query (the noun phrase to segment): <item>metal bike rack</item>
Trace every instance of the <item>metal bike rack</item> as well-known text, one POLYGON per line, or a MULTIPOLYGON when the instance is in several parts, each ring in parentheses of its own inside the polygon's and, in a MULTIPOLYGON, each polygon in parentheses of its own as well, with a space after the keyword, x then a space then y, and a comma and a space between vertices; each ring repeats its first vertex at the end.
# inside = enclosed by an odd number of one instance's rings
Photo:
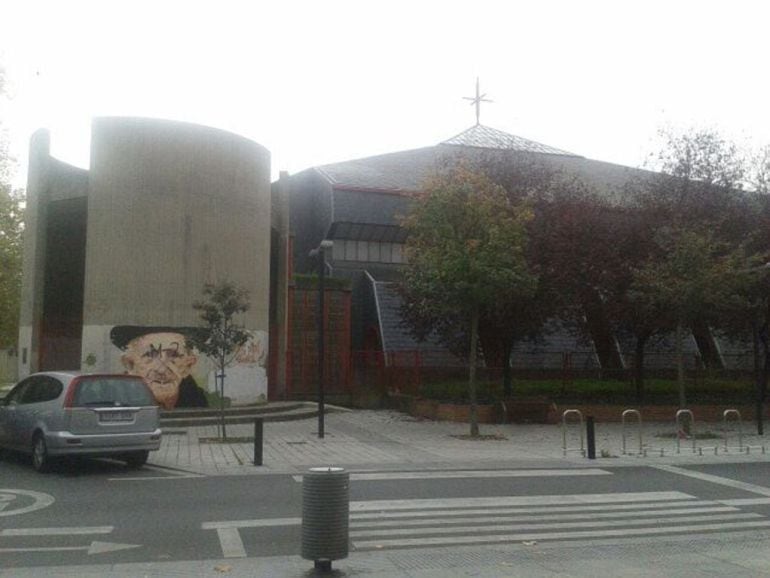
POLYGON ((568 409, 563 412, 562 419, 563 452, 563 455, 566 456, 568 451, 579 451, 585 458, 584 436, 583 432, 584 428, 584 425, 582 413, 576 409, 568 409), (568 427, 567 418, 571 415, 575 415, 579 418, 578 426, 579 424, 580 448, 569 448, 567 444, 567 431, 568 427))
POLYGON ((695 432, 695 419, 692 411, 688 409, 681 409, 676 412, 676 426, 677 434, 676 438, 677 442, 677 453, 680 453, 681 449, 681 433, 683 430, 683 422, 682 418, 685 416, 689 416, 690 424, 690 434, 692 438, 692 450, 695 454, 697 450, 697 442, 695 432))
POLYGON ((728 409, 723 411, 723 425, 724 447, 724 452, 729 452, 728 439, 728 424, 730 416, 735 418, 732 421, 733 424, 737 424, 738 446, 739 453, 744 451, 743 443, 742 422, 740 412, 736 409, 728 409))
POLYGON ((622 412, 621 420, 622 422, 622 454, 627 456, 630 452, 627 451, 627 418, 630 416, 635 416, 637 424, 636 428, 638 433, 638 442, 639 446, 637 455, 644 455, 643 438, 643 429, 641 413, 637 410, 633 409, 628 409, 622 412))

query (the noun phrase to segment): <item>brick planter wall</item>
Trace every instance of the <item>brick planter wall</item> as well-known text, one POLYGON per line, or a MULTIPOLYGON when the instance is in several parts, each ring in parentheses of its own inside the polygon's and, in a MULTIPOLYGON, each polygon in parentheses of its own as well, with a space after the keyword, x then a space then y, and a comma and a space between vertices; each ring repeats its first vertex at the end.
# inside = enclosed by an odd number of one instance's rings
MULTIPOLYGON (((565 410, 577 408, 585 418, 592 415, 597 423, 621 423, 622 412, 627 409, 635 409, 640 410, 643 422, 674 422, 678 405, 648 405, 636 406, 632 405, 553 403, 537 398, 516 400, 505 400, 509 423, 560 423, 565 410)), ((427 419, 460 422, 469 422, 470 405, 465 404, 456 404, 404 395, 389 395, 390 406, 413 416, 427 419)), ((740 404, 716 404, 700 405, 696 404, 686 408, 692 411, 696 422, 714 423, 722 421, 724 409, 737 409, 740 413, 743 421, 753 421, 755 409, 752 405, 740 404)), ((503 423, 503 412, 500 404, 479 404, 478 409, 478 422, 487 424, 503 423)))

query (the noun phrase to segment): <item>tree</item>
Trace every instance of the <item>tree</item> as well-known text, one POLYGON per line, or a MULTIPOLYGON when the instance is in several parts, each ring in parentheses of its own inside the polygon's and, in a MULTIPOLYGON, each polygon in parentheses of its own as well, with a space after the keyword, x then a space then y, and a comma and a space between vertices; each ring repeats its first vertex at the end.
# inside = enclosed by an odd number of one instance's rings
MULTIPOLYGON (((9 154, 7 141, 2 126, 2 119, 0 119, 0 347, 9 347, 16 344, 18 336, 22 267, 22 242, 24 198, 21 191, 13 190, 10 180, 12 172, 12 160, 9 154)), ((2 96, 4 87, 4 71, 0 67, 0 96, 2 96)))
POLYGON ((532 217, 532 211, 524 204, 513 204, 504 189, 479 172, 472 170, 463 162, 428 180, 420 197, 403 223, 407 233, 406 253, 408 261, 404 276, 404 297, 408 308, 419 313, 421 318, 434 320, 457 319, 462 321, 470 337, 469 364, 470 436, 478 436, 476 385, 476 362, 479 320, 484 309, 493 310, 500 300, 516 294, 525 299, 530 297, 536 289, 537 279, 529 270, 525 259, 526 241, 526 224, 532 217))
POLYGON ((0 181, 0 347, 11 347, 17 342, 18 334, 22 265, 23 197, 20 193, 12 191, 9 184, 0 181))
POLYGON ((749 182, 757 195, 765 195, 770 194, 770 145, 765 145, 751 155, 750 164, 749 182))
MULTIPOLYGON (((536 290, 526 297, 517 291, 501 295, 491 307, 481 307, 479 319, 479 343, 485 366, 502 368, 503 395, 508 398, 512 393, 511 355, 516 344, 524 339, 539 340, 548 328, 546 321, 555 316, 561 303, 560 296, 545 272, 537 242, 526 244, 525 257, 529 270, 537 279, 536 290)), ((526 224, 527 238, 536 239, 543 227, 544 212, 537 206, 551 203, 553 199, 583 191, 584 187, 573 179, 565 178, 562 172, 545 157, 530 152, 493 149, 472 149, 460 152, 454 151, 442 159, 439 166, 447 172, 461 164, 481 174, 504 190, 509 202, 516 206, 528 205, 534 208, 533 217, 526 224)), ((403 316, 415 336, 421 340, 432 333, 455 354, 462 355, 467 352, 470 342, 467 325, 463 320, 452 317, 433 318, 424 316, 426 312, 406 301, 403 308, 403 316)))
POLYGON ((657 240, 658 252, 649 258, 645 264, 635 271, 632 292, 636 301, 650 308, 668 312, 675 321, 676 333, 677 376, 680 407, 686 407, 686 398, 684 386, 683 344, 684 330, 691 328, 696 320, 709 320, 709 313, 716 312, 730 294, 741 265, 741 258, 726 246, 715 241, 710 231, 698 231, 690 229, 664 227, 659 231, 657 240))
POLYGON ((592 338, 603 369, 621 368, 621 361, 613 337, 623 332, 634 337, 635 344, 634 380, 639 400, 643 396, 644 352, 649 339, 662 328, 662 317, 629 298, 628 292, 633 280, 634 267, 639 266, 648 256, 650 249, 651 225, 644 213, 629 207, 614 205, 604 198, 589 192, 565 195, 542 207, 542 226, 538 229, 536 240, 544 273, 549 277, 562 301, 561 318, 568 319, 583 333, 592 338))
POLYGON ((235 322, 234 317, 249 310, 248 292, 227 281, 223 281, 217 284, 205 284, 203 291, 203 300, 194 303, 193 308, 197 310, 203 323, 193 334, 191 341, 196 348, 214 362, 219 386, 221 427, 222 437, 226 439, 225 411, 224 413, 225 368, 232 362, 240 347, 246 343, 250 334, 240 325, 235 322))

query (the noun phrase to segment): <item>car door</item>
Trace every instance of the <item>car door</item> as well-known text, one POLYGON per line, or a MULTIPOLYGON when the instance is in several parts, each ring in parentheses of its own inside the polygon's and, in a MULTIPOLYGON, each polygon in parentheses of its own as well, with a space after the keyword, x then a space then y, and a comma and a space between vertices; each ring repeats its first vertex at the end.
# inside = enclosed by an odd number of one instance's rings
POLYGON ((17 438, 18 424, 18 410, 21 404, 22 398, 34 380, 34 377, 28 377, 17 384, 6 396, 0 406, 0 443, 3 447, 16 448, 20 448, 20 443, 17 438))
POLYGON ((31 382, 21 395, 20 402, 16 409, 15 427, 13 434, 18 447, 26 451, 31 449, 33 433, 39 428, 46 432, 51 430, 52 422, 60 421, 62 412, 58 399, 63 389, 63 384, 53 376, 45 375, 31 376, 31 382))

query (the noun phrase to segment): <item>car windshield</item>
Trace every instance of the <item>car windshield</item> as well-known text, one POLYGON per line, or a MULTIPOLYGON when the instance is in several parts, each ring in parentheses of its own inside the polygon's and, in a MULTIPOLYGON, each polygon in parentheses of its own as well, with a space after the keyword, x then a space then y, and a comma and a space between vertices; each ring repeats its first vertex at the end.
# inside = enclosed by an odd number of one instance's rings
POLYGON ((72 405, 78 407, 93 406, 145 406, 154 405, 154 400, 150 391, 141 379, 128 377, 115 377, 109 378, 103 377, 82 378, 78 383, 72 405))

